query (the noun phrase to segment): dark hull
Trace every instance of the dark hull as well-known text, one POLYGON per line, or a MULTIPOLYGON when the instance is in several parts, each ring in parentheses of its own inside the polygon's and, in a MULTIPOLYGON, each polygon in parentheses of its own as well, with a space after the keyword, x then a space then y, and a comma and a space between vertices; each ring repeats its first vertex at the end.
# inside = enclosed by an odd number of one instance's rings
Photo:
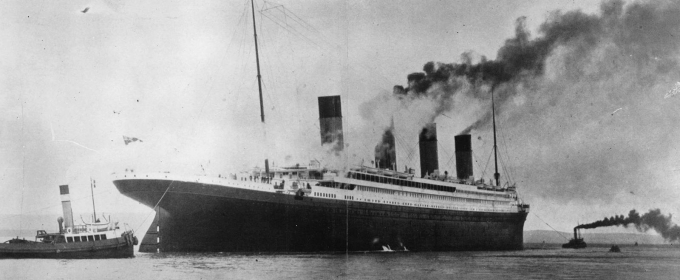
POLYGON ((587 244, 582 240, 584 239, 580 239, 574 240, 576 239, 571 239, 569 242, 562 245, 562 248, 568 248, 577 249, 586 248, 587 246, 587 244))
POLYGON ((382 250, 382 246, 390 246, 392 250, 431 251, 477 250, 519 250, 523 248, 523 227, 527 213, 487 213, 418 208, 306 197, 300 200, 291 195, 264 192, 182 181, 132 179, 113 181, 121 193, 153 208, 167 189, 157 211, 156 223, 160 230, 156 233, 156 224, 152 225, 142 243, 141 251, 197 251, 248 252, 357 251, 382 250))
POLYGON ((64 259, 86 259, 109 258, 125 258, 134 257, 134 245, 128 244, 124 238, 113 239, 78 243, 58 243, 54 244, 46 243, 33 243, 11 244, 6 243, 0 244, 0 258, 41 258, 64 259))

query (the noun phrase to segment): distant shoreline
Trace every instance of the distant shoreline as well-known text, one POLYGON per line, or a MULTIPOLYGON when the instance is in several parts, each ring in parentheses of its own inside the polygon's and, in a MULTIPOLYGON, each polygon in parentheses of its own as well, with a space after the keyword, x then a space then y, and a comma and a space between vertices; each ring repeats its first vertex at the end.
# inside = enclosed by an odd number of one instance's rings
MULTIPOLYGON (((582 236, 587 244, 601 244, 605 245, 620 244, 635 244, 636 242, 639 244, 650 244, 667 245, 673 243, 667 241, 661 236, 657 234, 641 233, 594 233, 582 232, 582 236)), ((524 231, 524 244, 541 244, 544 242, 547 244, 562 244, 567 242, 570 237, 571 239, 574 233, 559 232, 544 230, 532 230, 528 231, 524 231)))

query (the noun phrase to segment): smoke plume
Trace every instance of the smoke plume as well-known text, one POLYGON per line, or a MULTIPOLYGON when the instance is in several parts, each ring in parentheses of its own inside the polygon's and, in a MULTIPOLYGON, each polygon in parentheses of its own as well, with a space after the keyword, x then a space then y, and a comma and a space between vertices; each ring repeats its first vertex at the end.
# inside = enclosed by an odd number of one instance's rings
MULTIPOLYGON (((430 124, 439 116, 454 109, 454 96, 458 94, 467 94, 476 99, 489 99, 489 91, 495 91, 497 108, 503 108, 503 104, 517 93, 519 87, 531 87, 534 79, 544 74, 546 60, 555 48, 561 45, 582 44, 586 47, 596 44, 603 27, 602 18, 577 11, 564 14, 557 14, 540 26, 540 36, 532 41, 530 34, 525 25, 525 18, 521 17, 516 20, 515 37, 506 40, 505 44, 499 49, 495 61, 482 56, 480 62, 473 64, 472 53, 468 52, 461 55, 462 63, 453 63, 427 62, 423 67, 423 71, 407 75, 408 87, 396 85, 393 90, 393 96, 407 104, 420 99, 430 99, 434 105, 425 118, 430 124)), ((489 123, 491 118, 491 112, 487 109, 482 116, 458 134, 466 134, 489 123)), ((622 5, 618 2, 610 5, 622 5)), ((377 145, 387 145, 381 142, 377 145)))
POLYGON ((375 158, 377 162, 377 167, 380 168, 392 169, 394 168, 393 164, 396 164, 396 160, 395 141, 393 133, 392 135, 393 128, 392 126, 384 131, 381 141, 375 148, 375 158))
POLYGON ((665 239, 669 241, 675 241, 680 240, 680 227, 672 222, 672 215, 670 214, 666 216, 661 213, 660 209, 653 209, 641 216, 637 211, 633 209, 629 213, 627 218, 622 215, 615 216, 591 223, 577 226, 576 229, 590 229, 599 227, 616 226, 622 226, 627 227, 632 224, 638 231, 645 232, 652 229, 659 233, 665 239))
MULTIPOLYGON (((456 132, 488 133, 491 120, 490 93, 493 89, 497 120, 502 124, 503 134, 511 138, 512 145, 520 144, 527 148, 513 151, 518 160, 511 162, 523 166, 516 177, 527 179, 524 189, 528 195, 566 202, 573 199, 581 201, 608 201, 628 198, 623 196, 644 186, 647 191, 676 192, 665 185, 674 185, 677 176, 666 172, 667 166, 677 166, 676 140, 680 135, 674 127, 680 119, 677 113, 677 99, 663 99, 665 93, 674 86, 680 76, 680 8, 674 3, 659 1, 625 3, 617 0, 602 2, 599 13, 587 13, 580 10, 552 12, 536 31, 529 32, 522 17, 516 20, 514 35, 499 48, 495 58, 476 57, 474 51, 463 53, 457 62, 426 62, 421 71, 407 76, 406 84, 394 87, 392 92, 377 97, 367 109, 393 110, 388 114, 406 116, 415 120, 408 135, 398 131, 394 133, 400 145, 413 147, 414 143, 402 144, 405 139, 412 141, 425 124, 449 122, 455 125, 456 132), (389 98, 399 107, 383 101, 389 98)), ((382 118, 385 127, 389 126, 389 118, 382 118)), ((397 130, 405 124, 394 121, 397 130)), ((442 129, 441 138, 445 137, 447 131, 442 129)), ((481 141, 472 145, 482 145, 481 141)))
MULTIPOLYGON (((657 67, 659 71, 667 72, 677 67, 676 49, 672 48, 676 41, 671 35, 666 38, 653 38, 641 31, 643 26, 634 26, 644 19, 647 25, 658 25, 663 29, 654 31, 670 31, 668 24, 679 21, 670 17, 680 11, 677 6, 671 7, 650 3, 628 5, 625 10, 623 1, 607 1, 601 5, 602 15, 590 15, 577 10, 564 13, 556 11, 541 25, 538 31, 539 36, 533 39, 525 25, 526 17, 516 19, 515 36, 506 40, 504 45, 498 50, 496 59, 490 60, 482 55, 480 63, 473 63, 472 52, 462 53, 460 63, 426 62, 422 71, 407 75, 408 87, 398 85, 393 88, 393 96, 402 100, 432 99, 436 105, 427 117, 433 122, 436 117, 453 109, 455 103, 452 97, 461 93, 471 94, 474 98, 489 99, 489 87, 495 91, 496 104, 499 109, 504 108, 503 104, 523 89, 536 87, 536 78, 542 77, 546 70, 546 62, 558 47, 568 49, 568 57, 573 60, 566 67, 577 72, 563 78, 580 78, 573 75, 583 74, 584 69, 574 69, 590 54, 607 42, 615 44, 611 50, 648 64, 650 59, 661 61, 657 67)), ((461 134, 465 134, 490 122, 491 112, 488 112, 464 130, 461 134)), ((649 76, 644 78, 653 79, 649 76)))
MULTIPOLYGON (((518 93, 518 89, 534 86, 534 79, 542 76, 545 72, 547 59, 558 46, 578 45, 586 50, 597 44, 599 37, 605 28, 605 18, 574 11, 563 14, 556 13, 542 25, 539 30, 540 36, 532 40, 530 34, 525 25, 526 18, 522 17, 518 18, 515 23, 515 37, 506 40, 505 44, 498 50, 496 59, 492 61, 483 56, 478 64, 472 62, 471 53, 465 53, 461 55, 462 63, 441 63, 429 62, 425 64, 421 73, 413 73, 408 76, 409 86, 402 93, 413 98, 426 97, 436 99, 439 105, 433 112, 432 119, 453 109, 452 97, 460 92, 468 86, 472 86, 472 90, 464 91, 480 99, 489 99, 489 91, 495 91, 497 108, 503 108, 503 104, 518 93)), ((459 134, 466 134, 489 123, 492 113, 488 110, 478 119, 459 134)), ((612 5, 621 5, 616 2, 612 5)))

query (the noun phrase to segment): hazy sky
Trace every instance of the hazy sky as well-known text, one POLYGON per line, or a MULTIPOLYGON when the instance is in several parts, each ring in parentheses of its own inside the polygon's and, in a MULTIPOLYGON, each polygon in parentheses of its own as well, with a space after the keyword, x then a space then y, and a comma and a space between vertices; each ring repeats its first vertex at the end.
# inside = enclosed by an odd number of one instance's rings
MULTIPOLYGON (((260 122, 249 1, 3 1, 0 5, 0 90, 0 193, 3 197, 0 213, 61 215, 57 185, 71 184, 75 213, 91 212, 89 177, 99 181, 95 193, 100 211, 149 213, 148 209, 119 194, 111 182, 110 174, 129 168, 139 171, 166 171, 191 174, 223 174, 262 164, 265 153, 275 164, 306 163, 313 158, 331 162, 319 145, 317 96, 342 95, 347 162, 353 164, 369 158, 391 115, 400 127, 429 106, 418 105, 399 111, 389 106, 393 85, 406 85, 406 75, 421 71, 426 62, 459 63, 467 51, 476 62, 483 56, 494 60, 507 39, 515 37, 516 19, 525 16, 530 39, 542 36, 539 27, 548 19, 560 21, 567 12, 577 10, 598 19, 602 14, 598 1, 256 1, 258 26, 267 123, 265 136, 260 122), (143 139, 125 146, 122 135, 143 139)), ((517 183, 521 194, 532 207, 525 229, 548 229, 543 220, 559 230, 569 231, 578 222, 588 222, 612 215, 659 208, 665 213, 679 213, 680 154, 678 145, 679 97, 664 98, 680 79, 677 65, 680 30, 661 1, 634 18, 621 13, 621 24, 585 45, 567 42, 551 50, 545 62, 545 71, 514 90, 498 117, 507 171, 517 183)), ((454 170, 452 137, 484 114, 486 99, 457 97, 455 109, 437 118, 441 169, 454 170)), ((473 131, 476 176, 491 177, 490 164, 483 173, 492 147, 487 127, 473 131)), ((411 152, 417 144, 417 125, 396 136, 401 166, 419 164, 411 152)))

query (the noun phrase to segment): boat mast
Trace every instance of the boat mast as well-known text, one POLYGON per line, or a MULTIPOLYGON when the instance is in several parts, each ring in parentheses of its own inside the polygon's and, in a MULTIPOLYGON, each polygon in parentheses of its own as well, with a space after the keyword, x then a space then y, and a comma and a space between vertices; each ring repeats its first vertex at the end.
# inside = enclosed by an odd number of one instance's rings
POLYGON ((256 28, 255 15, 254 8, 254 4, 253 0, 251 0, 251 7, 253 18, 254 39, 255 45, 256 58, 257 72, 258 86, 259 92, 259 96, 261 115, 261 122, 263 123, 265 122, 263 106, 262 89, 261 82, 260 65, 259 61, 258 44, 256 28))
POLYGON ((94 197, 93 190, 95 182, 92 178, 90 178, 91 184, 91 194, 93 206, 93 223, 96 223, 96 213, 94 197))
POLYGON ((496 182, 496 186, 500 186, 500 182, 499 181, 500 177, 500 173, 498 171, 497 149, 496 131, 495 114, 494 96, 493 91, 493 85, 491 90, 492 100, 492 116, 493 126, 494 146, 494 151, 495 171, 494 175, 496 182))
MULTIPOLYGON (((259 58, 258 43, 257 37, 256 26, 254 7, 254 2, 255 1, 251 0, 251 9, 253 18, 253 22, 254 38, 256 58, 257 72, 258 85, 259 95, 259 100, 261 115, 261 120, 262 124, 265 124, 265 119, 263 105, 261 78, 259 58)), ((269 169, 268 160, 265 155, 265 173, 269 176, 269 169)))

